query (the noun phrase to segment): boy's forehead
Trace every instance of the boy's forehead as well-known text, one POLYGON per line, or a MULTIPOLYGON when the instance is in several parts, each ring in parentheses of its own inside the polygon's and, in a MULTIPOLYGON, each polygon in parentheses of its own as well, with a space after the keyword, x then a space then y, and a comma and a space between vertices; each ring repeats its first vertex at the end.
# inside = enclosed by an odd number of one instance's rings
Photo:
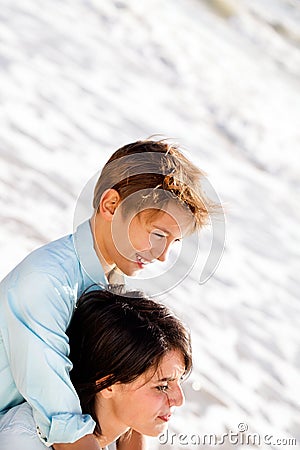
POLYGON ((194 218, 191 212, 185 207, 174 204, 169 204, 163 209, 156 209, 152 208, 146 209, 140 213, 145 221, 167 233, 176 234, 180 233, 183 235, 187 234, 193 229, 194 225, 194 218))

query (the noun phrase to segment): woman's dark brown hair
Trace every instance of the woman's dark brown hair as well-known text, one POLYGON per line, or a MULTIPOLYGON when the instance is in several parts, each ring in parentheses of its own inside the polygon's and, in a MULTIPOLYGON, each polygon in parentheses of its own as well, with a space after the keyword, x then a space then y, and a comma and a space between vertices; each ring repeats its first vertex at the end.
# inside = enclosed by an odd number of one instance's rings
POLYGON ((130 383, 150 368, 156 369, 166 353, 171 350, 179 350, 182 354, 185 364, 186 375, 190 372, 192 364, 190 335, 183 323, 165 306, 147 298, 141 292, 128 292, 125 296, 104 290, 95 290, 83 295, 79 300, 67 332, 70 345, 70 358, 73 364, 73 368, 70 374, 71 379, 80 399, 83 413, 90 414, 96 423, 95 433, 101 434, 101 428, 95 413, 95 395, 100 391, 115 383, 130 383))

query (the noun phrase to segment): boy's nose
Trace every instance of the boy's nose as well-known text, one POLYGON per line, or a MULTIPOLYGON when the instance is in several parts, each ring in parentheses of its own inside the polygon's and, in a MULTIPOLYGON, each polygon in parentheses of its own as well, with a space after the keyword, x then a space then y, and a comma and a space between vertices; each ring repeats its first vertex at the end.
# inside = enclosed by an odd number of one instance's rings
POLYGON ((156 256, 156 259, 162 262, 166 261, 168 258, 170 248, 172 243, 165 239, 164 246, 156 249, 154 249, 153 248, 152 253, 156 252, 154 253, 158 256, 156 256))

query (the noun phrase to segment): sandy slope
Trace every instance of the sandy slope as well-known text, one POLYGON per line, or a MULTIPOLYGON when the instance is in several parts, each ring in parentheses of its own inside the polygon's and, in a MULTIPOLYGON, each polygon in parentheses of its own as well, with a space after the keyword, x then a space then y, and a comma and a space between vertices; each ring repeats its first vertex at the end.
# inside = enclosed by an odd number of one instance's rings
MULTIPOLYGON (((223 1, 223 7, 208 7, 208 2, 187 0, 69 1, 2 0, 0 16, 0 91, 1 111, 0 156, 1 276, 5 275, 27 252, 41 244, 71 231, 76 200, 82 189, 114 149, 127 142, 158 133, 176 138, 187 148, 191 156, 209 175, 209 179, 226 207, 226 250, 215 275, 205 284, 199 285, 199 262, 184 281, 163 297, 188 323, 192 331, 195 359, 195 371, 185 385, 187 404, 175 416, 169 430, 177 435, 161 448, 194 448, 192 434, 235 432, 241 422, 247 424, 250 432, 274 435, 268 443, 261 442, 261 448, 276 448, 275 439, 300 438, 299 400, 300 384, 299 225, 299 148, 300 87, 300 8, 297 0, 259 0, 223 1), (188 433, 186 445, 180 445, 179 433, 188 433), (224 3, 228 16, 224 18, 224 3)), ((207 230, 200 241, 200 261, 207 248, 211 233, 207 230)), ((189 266, 188 253, 194 254, 194 240, 185 249, 183 262, 189 266)), ((168 285, 176 284, 178 271, 168 272, 168 285)), ((221 448, 241 448, 227 440, 221 448)), ((297 448, 291 443, 284 448, 297 448)))

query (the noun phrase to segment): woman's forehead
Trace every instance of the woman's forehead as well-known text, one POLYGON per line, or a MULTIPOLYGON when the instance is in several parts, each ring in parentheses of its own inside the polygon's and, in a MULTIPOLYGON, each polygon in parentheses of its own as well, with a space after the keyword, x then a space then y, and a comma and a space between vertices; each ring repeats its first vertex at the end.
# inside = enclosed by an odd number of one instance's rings
POLYGON ((176 349, 177 350, 171 350, 164 355, 156 366, 151 367, 144 375, 148 382, 167 381, 179 379, 184 375, 186 369, 185 366, 184 356, 183 356, 182 352, 176 349))

